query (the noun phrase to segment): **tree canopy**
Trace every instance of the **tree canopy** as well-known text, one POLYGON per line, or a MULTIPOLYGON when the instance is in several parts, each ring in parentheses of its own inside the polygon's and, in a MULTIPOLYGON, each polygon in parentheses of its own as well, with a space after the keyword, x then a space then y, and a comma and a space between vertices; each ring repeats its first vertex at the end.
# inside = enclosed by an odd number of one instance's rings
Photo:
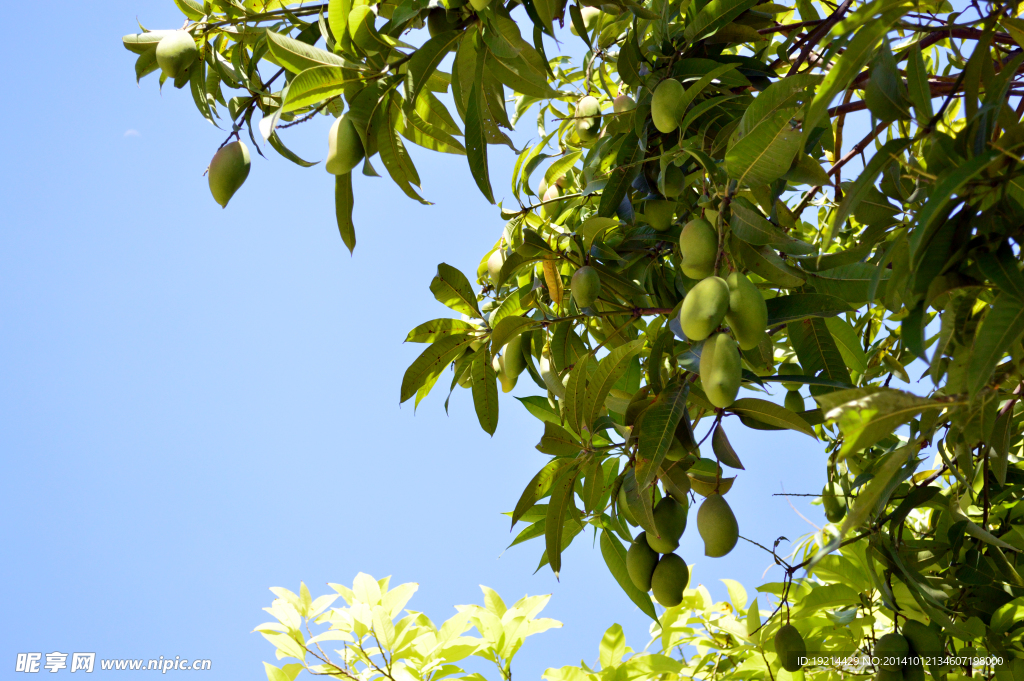
MULTIPOLYGON (((469 388, 482 429, 495 433, 500 394, 529 379, 537 394, 517 399, 540 423, 538 449, 552 458, 508 505, 517 543, 543 538, 539 565, 560 572, 563 550, 587 528, 599 534, 601 555, 627 597, 651 617, 659 658, 633 664, 625 678, 678 674, 702 678, 836 678, 875 671, 879 678, 1024 678, 1024 514, 1020 392, 1024 354, 1024 281, 1020 260, 1024 220, 1024 26, 1015 3, 797 0, 791 5, 753 0, 508 0, 295 3, 255 0, 174 0, 186 18, 184 29, 125 35, 139 79, 158 70, 160 81, 189 88, 200 115, 231 130, 209 169, 213 197, 225 206, 249 174, 248 140, 262 154, 265 143, 298 166, 314 166, 285 147, 288 126, 329 120, 326 169, 336 175, 335 202, 341 238, 355 248, 353 173, 386 174, 411 198, 425 203, 406 143, 467 157, 470 181, 494 204, 487 149, 513 143, 504 131, 534 119, 542 138, 518 152, 503 230, 474 273, 439 264, 429 291, 459 316, 428 321, 413 328, 406 340, 427 345, 403 378, 399 398, 419 403, 451 369, 450 389, 469 388), (725 555, 739 538, 727 494, 744 465, 727 436, 737 428, 795 430, 820 445, 828 481, 820 497, 830 524, 787 556, 759 544, 786 571, 783 582, 760 585, 766 608, 736 585, 723 605, 690 584, 686 563, 671 556, 693 505, 708 556, 725 555), (876 652, 878 664, 792 663, 801 646, 812 657, 876 652), (580 63, 557 53, 556 27, 569 26, 586 51, 580 63), (783 404, 768 398, 779 385, 787 390, 783 404)), ((413 656, 398 676, 355 655, 345 667, 315 669, 340 678, 436 679, 464 672, 424 662, 439 633, 417 614, 369 632, 381 606, 391 623, 402 607, 363 600, 360 612, 311 608, 305 595, 280 595, 298 615, 338 625, 353 642, 375 636, 376 654, 413 656)), ((314 647, 289 609, 274 640, 280 655, 303 659, 314 647)), ((600 668, 550 670, 549 680, 602 676, 620 664, 602 645, 600 668)), ((490 613, 475 625, 489 642, 468 644, 479 654, 500 649, 490 613)), ((302 665, 267 672, 270 679, 294 678, 302 665)))

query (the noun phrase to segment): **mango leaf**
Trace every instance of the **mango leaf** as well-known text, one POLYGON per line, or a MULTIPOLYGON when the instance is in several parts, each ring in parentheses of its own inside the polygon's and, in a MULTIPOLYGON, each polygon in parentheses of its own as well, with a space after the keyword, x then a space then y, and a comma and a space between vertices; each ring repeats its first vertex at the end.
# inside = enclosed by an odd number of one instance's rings
POLYGON ((938 402, 903 391, 875 386, 833 392, 814 397, 824 411, 826 420, 836 422, 844 436, 841 453, 845 455, 857 452, 891 435, 902 425, 926 411, 946 409, 958 403, 938 402))
POLYGON ((909 446, 903 446, 891 452, 875 467, 873 477, 859 492, 840 529, 839 539, 850 531, 861 526, 876 514, 879 510, 880 502, 886 494, 887 488, 891 492, 890 484, 898 472, 913 456, 915 447, 909 446))
POLYGON ((571 433, 552 421, 545 421, 544 433, 536 448, 543 453, 555 456, 572 456, 578 453, 583 447, 582 443, 571 433))
POLYGON ((934 115, 931 100, 932 95, 928 81, 928 73, 924 63, 922 51, 918 44, 910 48, 907 63, 908 96, 914 107, 916 120, 920 126, 926 125, 934 115))
POLYGON ((686 408, 686 401, 689 390, 689 384, 676 383, 667 387, 644 412, 643 423, 640 433, 635 472, 637 483, 641 492, 646 490, 656 475, 659 468, 675 437, 675 432, 686 408))
POLYGON ((352 216, 354 201, 350 172, 342 175, 337 175, 335 179, 335 198, 336 218, 341 238, 351 254, 356 244, 356 238, 352 216))
POLYGON ((832 336, 841 355, 848 368, 854 373, 863 374, 867 367, 867 356, 861 345, 860 338, 850 323, 840 317, 827 317, 825 321, 826 326, 832 336))
POLYGON ((818 439, 812 428, 802 417, 791 411, 771 402, 756 398, 742 398, 735 401, 727 408, 731 412, 774 426, 798 431, 818 439))
POLYGON ((631 601, 653 620, 657 622, 658 618, 652 601, 649 595, 636 587, 633 583, 626 569, 626 550, 615 536, 605 528, 601 533, 601 549, 602 555, 612 575, 631 601))
POLYGON ((408 110, 401 118, 401 124, 397 129, 402 136, 420 146, 438 152, 459 155, 465 155, 466 151, 464 146, 447 131, 428 121, 421 116, 417 110, 408 110))
POLYGON ((545 524, 545 537, 547 558, 556 577, 558 579, 561 567, 561 561, 562 541, 566 518, 570 511, 570 506, 575 507, 574 496, 574 486, 577 476, 575 469, 573 469, 553 484, 545 524))
POLYGON ((305 70, 296 76, 292 81, 287 91, 281 110, 286 113, 316 104, 326 99, 342 94, 346 84, 360 81, 351 70, 346 69, 336 66, 316 66, 305 70), (346 79, 346 71, 350 75, 346 79))
POLYGON ((480 424, 483 430, 493 437, 498 421, 498 403, 497 378, 490 361, 489 353, 482 349, 476 353, 471 367, 472 385, 472 394, 475 410, 480 424))
POLYGON ((406 100, 412 102, 416 101, 421 90, 447 54, 454 48, 464 34, 460 31, 451 30, 442 32, 428 39, 413 55, 409 60, 406 72, 406 100))
POLYGON ((403 403, 415 395, 420 388, 430 380, 435 380, 444 368, 466 351, 475 338, 468 335, 453 335, 444 337, 427 347, 424 351, 410 366, 404 374, 401 389, 400 403, 403 403))
MULTIPOLYGON (((382 161, 391 178, 403 191, 407 196, 425 205, 432 204, 418 195, 414 187, 418 188, 422 183, 409 155, 396 130, 401 124, 400 120, 402 115, 398 106, 393 100, 388 109, 389 124, 379 126, 377 133, 377 147, 382 161)), ((398 96, 392 93, 393 98, 398 96)))
POLYGON ((567 171, 575 165, 582 156, 582 150, 577 150, 573 151, 569 151, 564 155, 552 162, 545 173, 545 180, 549 187, 555 185, 556 181, 565 175, 567 171))
POLYGON ((565 393, 561 403, 566 423, 577 432, 582 432, 584 423, 583 415, 585 407, 588 374, 591 367, 587 366, 592 362, 591 356, 588 352, 580 361, 576 362, 569 374, 568 379, 565 384, 565 393))
MULTIPOLYGON (((787 327, 791 343, 806 374, 815 376, 820 373, 821 377, 848 385, 853 384, 849 371, 824 320, 820 316, 795 322, 790 322, 787 327)), ((812 395, 828 390, 816 391, 812 390, 812 395)))
POLYGON ((462 320, 450 318, 442 318, 421 324, 408 333, 405 342, 431 343, 443 337, 455 334, 465 334, 469 332, 481 330, 478 326, 462 320))
POLYGON ((825 77, 808 107, 803 123, 805 135, 818 126, 827 115, 827 109, 838 94, 847 88, 851 81, 856 77, 875 54, 878 43, 889 30, 897 15, 891 12, 882 17, 865 23, 857 32, 825 77))
POLYGON ((1002 292, 1024 302, 1024 276, 1019 269, 1020 265, 1011 248, 1004 242, 1000 246, 996 252, 985 252, 976 256, 978 264, 986 276, 997 285, 1002 292))
POLYGON ((622 488, 625 492, 628 508, 633 517, 644 530, 653 533, 657 532, 654 524, 653 513, 652 494, 648 492, 641 492, 637 484, 634 470, 630 467, 623 476, 622 488))
POLYGON ((886 284, 891 277, 891 272, 874 264, 868 263, 854 263, 811 274, 808 282, 819 292, 836 297, 854 306, 870 302, 869 296, 884 294, 885 287, 879 284, 886 284), (883 273, 879 276, 879 268, 883 273))
POLYGON ((537 323, 536 321, 527 317, 511 316, 506 316, 495 325, 491 334, 491 351, 494 355, 508 342, 525 331, 530 326, 537 323))
POLYGON ((846 190, 842 201, 833 213, 830 226, 821 246, 822 250, 827 250, 835 236, 860 203, 875 190, 874 184, 878 176, 884 168, 894 161, 910 144, 912 140, 903 138, 887 141, 872 157, 857 177, 856 181, 846 190))
POLYGON ((788 236, 764 217, 745 197, 737 197, 731 205, 730 225, 733 233, 736 237, 750 244, 757 246, 771 245, 776 249, 787 253, 800 254, 814 253, 815 247, 807 243, 788 236))
POLYGON ((801 271, 789 265, 774 251, 769 248, 763 247, 755 248, 730 234, 730 250, 747 268, 767 280, 784 288, 797 288, 803 285, 806 280, 801 271))
POLYGON ((934 255, 934 248, 929 248, 934 237, 941 228, 949 224, 947 220, 942 219, 946 214, 946 208, 953 196, 959 193, 967 183, 982 172, 990 164, 1000 156, 997 150, 990 150, 972 158, 944 173, 937 179, 928 194, 928 201, 921 209, 918 215, 918 225, 910 234, 911 258, 911 267, 917 269, 927 255, 934 255))
POLYGON ((791 122, 796 108, 780 110, 773 114, 748 133, 730 145, 725 157, 727 171, 730 178, 734 179, 742 186, 756 188, 773 182, 787 173, 797 153, 803 147, 802 134, 791 122))
POLYGON ((852 310, 851 306, 838 297, 820 293, 797 293, 788 295, 775 297, 766 301, 768 312, 768 327, 780 324, 792 322, 814 317, 831 317, 852 310))
POLYGON ((598 367, 587 386, 581 421, 581 425, 592 428, 597 418, 604 409, 604 404, 610 390, 613 386, 625 372, 633 356, 641 350, 644 344, 644 339, 639 339, 627 343, 613 350, 599 362, 598 367))
POLYGON ((541 499, 549 493, 552 485, 566 471, 575 464, 574 459, 564 458, 558 458, 549 462, 538 472, 527 486, 516 505, 512 515, 512 527, 541 499))
POLYGON ((471 172, 478 187, 491 204, 495 203, 489 177, 489 173, 487 161, 487 141, 483 111, 482 93, 475 82, 470 91, 466 108, 465 129, 466 150, 471 172))
POLYGON ((757 0, 712 0, 701 8, 692 21, 686 24, 683 34, 688 42, 695 42, 713 34, 719 29, 732 21, 744 12, 758 4, 757 0))
POLYGON ((615 214, 639 170, 636 161, 643 156, 643 150, 639 143, 639 139, 635 132, 631 131, 625 134, 619 146, 616 156, 616 164, 602 192, 598 215, 602 217, 611 217, 615 214))
POLYGON ((477 305, 477 300, 469 281, 461 271, 445 263, 438 264, 437 273, 430 285, 430 290, 438 301, 457 312, 478 318, 483 318, 477 305))
POLYGON ((608 229, 620 225, 620 221, 614 218, 606 217, 592 217, 584 221, 577 230, 582 237, 585 252, 589 252, 596 237, 608 229))
POLYGON ((968 389, 972 398, 987 384, 997 364, 1024 332, 1024 304, 1017 298, 1000 292, 976 334, 968 371, 968 389))
POLYGON ((269 30, 265 32, 270 53, 276 61, 288 70, 296 74, 317 66, 353 66, 344 59, 334 54, 281 34, 269 30))

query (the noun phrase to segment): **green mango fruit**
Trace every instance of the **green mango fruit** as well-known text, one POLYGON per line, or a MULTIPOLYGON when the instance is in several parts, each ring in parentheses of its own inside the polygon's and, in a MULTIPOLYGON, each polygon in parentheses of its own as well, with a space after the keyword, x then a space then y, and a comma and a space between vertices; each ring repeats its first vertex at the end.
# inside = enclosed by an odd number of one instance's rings
POLYGON ((520 333, 506 344, 503 355, 504 359, 504 366, 506 371, 510 377, 518 377, 526 368, 526 361, 523 349, 524 341, 524 336, 520 333))
POLYGON ((728 554, 734 547, 738 540, 738 524, 732 511, 725 499, 719 494, 712 494, 707 497, 698 510, 697 521, 697 527, 705 545, 705 555, 711 557, 721 557, 728 554))
POLYGON ((178 30, 172 32, 161 39, 157 45, 155 54, 157 63, 169 79, 174 78, 187 69, 194 62, 198 55, 198 48, 192 36, 184 30, 178 30))
POLYGON ((646 532, 641 532, 635 538, 627 552, 626 562, 627 572, 634 585, 643 592, 650 591, 653 573, 659 560, 659 554, 649 547, 646 532))
POLYGON ((806 645, 798 630, 792 625, 788 623, 779 629, 774 638, 775 650, 781 664, 784 669, 790 672, 796 672, 802 668, 799 658, 807 656, 806 645))
POLYGON ((222 147, 217 151, 210 164, 208 172, 208 180, 211 193, 219 205, 225 208, 235 192, 242 186, 250 171, 250 157, 246 145, 239 139, 222 147))
POLYGON ((901 670, 891 670, 879 669, 873 677, 874 681, 903 681, 904 678, 901 670))
POLYGON ((671 466, 664 470, 661 476, 661 481, 667 494, 681 504, 688 505, 689 501, 688 497, 691 487, 690 479, 682 465, 677 464, 671 466))
POLYGON ((747 351, 756 348, 766 333, 767 325, 767 310, 766 303, 760 292, 745 275, 739 272, 731 272, 726 279, 730 292, 729 309, 725 317, 741 349, 747 351))
POLYGON ((668 495, 657 503, 653 511, 654 524, 659 536, 648 536, 647 540, 649 547, 661 554, 668 554, 678 548, 680 538, 685 530, 687 517, 687 505, 679 502, 668 495))
POLYGON ((561 213, 563 201, 556 201, 562 194, 561 188, 556 184, 554 186, 546 187, 542 195, 542 201, 551 203, 544 203, 542 207, 543 216, 549 219, 555 219, 561 213))
POLYGON ((908 640, 902 635, 897 633, 889 633, 880 637, 876 642, 873 655, 879 659, 879 666, 883 669, 891 671, 899 671, 902 665, 893 663, 910 655, 910 648, 908 640))
POLYGON ((805 403, 802 394, 797 390, 789 390, 785 396, 784 403, 785 408, 798 413, 804 411, 805 403))
POLYGON ((613 99, 613 111, 616 113, 624 113, 628 111, 635 110, 636 106, 635 100, 631 97, 627 95, 619 95, 613 99))
POLYGON ((682 602, 684 591, 689 581, 689 570, 684 560, 674 553, 669 553, 661 558, 654 570, 652 577, 651 584, 654 596, 658 603, 665 607, 672 607, 678 605, 682 602))
POLYGON ((654 91, 651 103, 651 110, 652 120, 656 128, 663 133, 669 133, 678 128, 683 112, 681 108, 684 91, 682 84, 676 80, 669 78, 660 82, 654 91))
MULTIPOLYGON (((780 376, 791 375, 803 375, 803 370, 798 363, 790 361, 785 361, 779 366, 777 374, 780 376)), ((797 390, 801 387, 802 383, 782 382, 781 384, 785 389, 790 391, 797 390)))
POLYGON ((441 33, 455 29, 460 22, 460 18, 457 12, 450 12, 442 7, 436 7, 429 10, 427 21, 427 26, 430 37, 433 37, 441 33))
POLYGON ((504 251, 500 246, 488 257, 487 264, 487 269, 489 278, 494 285, 498 285, 497 284, 501 269, 506 259, 504 251))
POLYGON ((325 167, 328 172, 335 175, 341 175, 349 173, 365 156, 364 147, 355 126, 347 115, 343 115, 335 120, 329 132, 329 147, 325 167))
POLYGON ((822 504, 826 517, 830 522, 835 523, 840 521, 845 517, 847 509, 845 498, 836 495, 833 489, 827 484, 822 493, 822 504))
POLYGON ((471 5, 475 11, 480 12, 487 8, 490 4, 490 0, 470 0, 471 5))
POLYGON ((740 355, 734 340, 726 334, 720 332, 705 341, 701 353, 699 370, 702 386, 708 399, 715 407, 726 408, 734 402, 741 384, 742 376, 740 355))
POLYGON ((574 273, 571 282, 571 287, 572 297, 580 308, 590 307, 601 293, 601 283, 599 274, 592 266, 583 266, 574 273))
POLYGON ((660 184, 664 195, 670 198, 675 198, 679 196, 685 188, 685 176, 681 169, 677 166, 670 164, 663 171, 660 184))
POLYGON ((687 223, 683 228, 679 236, 680 253, 682 260, 681 268, 684 275, 692 279, 699 280, 704 279, 714 274, 714 266, 718 251, 718 235, 713 226, 706 220, 702 218, 697 218, 687 223))
POLYGON ((651 227, 660 232, 666 231, 671 227, 676 207, 676 202, 667 200, 648 200, 644 206, 644 215, 651 227))
POLYGON ((502 355, 494 357, 492 365, 501 385, 503 392, 507 393, 514 389, 519 376, 510 374, 506 365, 506 355, 502 355))
POLYGON ((575 112, 575 126, 578 137, 584 142, 588 142, 597 139, 600 133, 601 125, 601 117, 600 104, 596 97, 590 96, 585 96, 578 102, 575 112))
POLYGON ((700 341, 711 335, 723 320, 728 310, 729 298, 729 287, 725 280, 716 276, 708 276, 695 285, 685 296, 679 314, 679 320, 682 331, 690 341, 700 341))

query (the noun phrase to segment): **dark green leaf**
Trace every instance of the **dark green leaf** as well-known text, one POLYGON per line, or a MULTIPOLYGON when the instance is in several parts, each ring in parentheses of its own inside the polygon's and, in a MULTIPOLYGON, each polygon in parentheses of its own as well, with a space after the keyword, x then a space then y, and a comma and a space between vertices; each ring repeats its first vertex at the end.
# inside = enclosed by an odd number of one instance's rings
POLYGON ((756 398, 742 398, 735 401, 727 410, 769 425, 798 431, 817 439, 816 435, 810 425, 801 417, 795 413, 776 404, 756 398))
POLYGON ((635 476, 640 489, 643 494, 655 477, 659 468, 675 437, 675 432, 685 411, 689 384, 675 383, 666 388, 644 412, 638 447, 635 476))
POLYGON ((769 327, 812 317, 830 317, 852 310, 848 304, 839 298, 821 293, 797 293, 766 300, 769 327))
POLYGON ((570 511, 570 506, 575 507, 574 494, 574 486, 577 476, 574 469, 553 484, 545 524, 545 536, 547 557, 557 580, 561 567, 562 540, 566 517, 570 511))
POLYGON ((477 352, 473 360, 472 369, 472 395, 475 409, 480 425, 484 431, 493 436, 497 426, 499 412, 497 384, 497 378, 490 361, 488 353, 485 348, 477 352))
POLYGON ((997 297, 976 334, 968 372, 968 390, 973 398, 988 382, 997 364, 1024 332, 1024 307, 1020 299, 1001 293, 997 297))
POLYGON ((491 187, 487 162, 487 140, 484 125, 482 93, 475 83, 470 90, 466 112, 465 129, 466 150, 471 172, 480 190, 490 203, 495 204, 491 187))

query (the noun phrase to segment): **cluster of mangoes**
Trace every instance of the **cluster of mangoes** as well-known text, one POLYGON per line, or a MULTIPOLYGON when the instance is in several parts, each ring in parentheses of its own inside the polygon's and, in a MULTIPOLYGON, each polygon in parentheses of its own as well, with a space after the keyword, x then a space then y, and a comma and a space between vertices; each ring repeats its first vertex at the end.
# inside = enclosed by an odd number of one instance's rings
MULTIPOLYGON (((680 604, 689 581, 689 570, 684 560, 674 553, 686 528, 688 511, 688 499, 685 492, 673 485, 665 485, 670 493, 655 504, 653 511, 655 534, 643 530, 635 537, 627 553, 627 571, 633 584, 642 591, 652 591, 657 602, 665 607, 672 607, 680 604)), ((705 555, 720 558, 730 552, 738 540, 738 525, 729 505, 720 494, 714 493, 708 495, 698 511, 697 527, 705 545, 705 555)), ((624 491, 620 491, 619 504, 623 515, 630 524, 637 524, 629 511, 624 491)))
MULTIPOLYGON (((889 633, 882 636, 875 643, 874 656, 878 661, 878 671, 875 678, 879 681, 924 681, 925 675, 923 666, 918 658, 938 658, 944 649, 943 641, 936 631, 920 622, 907 619, 902 628, 902 633, 889 633), (901 660, 916 660, 909 664, 893 664, 901 660)), ((938 676, 939 669, 932 667, 933 676, 938 676)))
POLYGON ((680 308, 679 321, 683 333, 691 341, 704 341, 699 370, 704 392, 715 407, 726 408, 735 401, 741 382, 741 363, 739 350, 750 350, 758 346, 765 336, 767 324, 767 309, 765 301, 758 289, 743 273, 735 271, 722 278, 714 273, 718 249, 718 239, 714 228, 704 219, 696 218, 685 225, 679 239, 683 273, 689 278, 700 280, 687 293, 680 308), (716 331, 723 322, 728 323, 731 334, 716 331))

